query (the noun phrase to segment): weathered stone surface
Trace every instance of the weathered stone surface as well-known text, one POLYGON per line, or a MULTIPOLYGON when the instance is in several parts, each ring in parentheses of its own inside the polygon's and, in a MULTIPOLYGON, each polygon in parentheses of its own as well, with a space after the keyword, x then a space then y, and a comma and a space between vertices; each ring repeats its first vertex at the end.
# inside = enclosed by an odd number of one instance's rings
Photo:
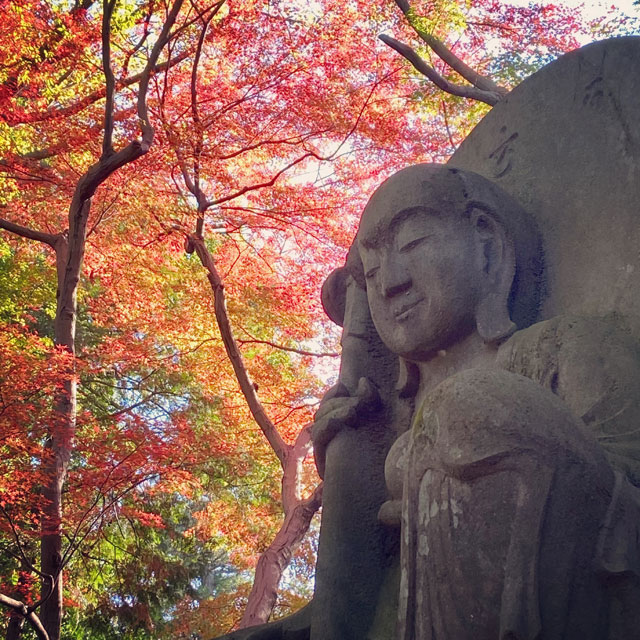
POLYGON ((562 399, 574 415, 579 417, 600 443, 612 466, 625 474, 635 485, 640 486, 640 430, 633 425, 640 425, 640 336, 632 331, 622 318, 611 316, 600 318, 563 315, 537 324, 516 334, 499 349, 498 364, 504 369, 527 376, 562 399))
POLYGON ((561 313, 603 315, 616 311, 627 316, 640 315, 640 97, 640 37, 625 37, 592 44, 564 56, 528 78, 492 109, 466 139, 448 164, 477 172, 493 181, 510 194, 534 217, 542 231, 547 265, 548 295, 541 314, 543 320, 561 313))
POLYGON ((463 640, 546 639, 599 640, 608 636, 608 605, 606 589, 591 566, 597 554, 598 532, 611 500, 614 476, 597 441, 559 398, 529 379, 503 370, 467 369, 446 379, 429 394, 412 432, 403 509, 403 578, 400 594, 400 638, 463 640))
POLYGON ((326 396, 317 415, 313 433, 316 459, 324 479, 322 520, 320 533, 311 632, 311 640, 342 640, 346 638, 364 638, 374 616, 379 592, 389 565, 398 552, 397 534, 390 532, 378 521, 377 513, 386 496, 383 469, 386 454, 397 434, 393 427, 396 398, 395 386, 398 368, 397 358, 382 344, 373 326, 362 283, 361 263, 353 251, 347 267, 334 273, 322 292, 325 307, 340 310, 332 313, 333 319, 343 326, 342 346, 343 352, 339 386, 326 396), (370 380, 377 392, 363 387, 364 380, 370 380), (372 392, 383 397, 374 403, 372 392))
MULTIPOLYGON (((397 637, 401 640, 524 640, 540 638, 547 640, 618 640, 640 632, 640 552, 640 490, 632 484, 640 453, 638 428, 640 361, 634 337, 615 320, 562 316, 525 328, 533 313, 521 313, 518 333, 510 320, 515 310, 534 309, 538 299, 535 287, 514 287, 513 282, 537 282, 540 275, 535 228, 526 222, 527 214, 494 184, 471 172, 438 165, 416 165, 394 175, 375 192, 364 211, 357 242, 367 285, 367 298, 376 329, 389 349, 418 371, 416 410, 411 430, 399 438, 388 456, 386 470, 390 499, 379 512, 391 524, 402 486, 401 555, 397 637)), ((378 616, 369 637, 381 637, 378 616)))
POLYGON ((217 640, 309 640, 310 626, 313 602, 296 613, 283 619, 270 623, 236 631, 217 638, 217 640))

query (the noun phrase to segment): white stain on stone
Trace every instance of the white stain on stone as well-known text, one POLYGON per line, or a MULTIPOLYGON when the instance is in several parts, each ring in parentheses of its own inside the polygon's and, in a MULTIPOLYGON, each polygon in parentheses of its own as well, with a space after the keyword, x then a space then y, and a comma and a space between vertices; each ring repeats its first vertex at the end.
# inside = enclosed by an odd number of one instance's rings
POLYGON ((429 547, 427 534, 423 532, 419 534, 418 545, 418 554, 424 556, 428 556, 429 552, 429 547))
POLYGON ((418 526, 426 526, 429 519, 429 499, 428 490, 431 485, 433 474, 432 470, 427 470, 424 475, 420 485, 418 499, 418 526))
POLYGON ((456 528, 459 526, 459 517, 462 513, 462 509, 458 501, 452 499, 450 503, 451 513, 452 511, 453 527, 456 528))

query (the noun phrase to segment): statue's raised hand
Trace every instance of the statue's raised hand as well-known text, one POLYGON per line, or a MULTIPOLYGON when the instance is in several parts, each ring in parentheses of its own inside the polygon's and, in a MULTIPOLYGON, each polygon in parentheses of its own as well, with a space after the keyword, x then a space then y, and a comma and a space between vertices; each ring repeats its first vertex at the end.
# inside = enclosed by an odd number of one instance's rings
POLYGON ((324 478, 326 451, 331 440, 344 428, 357 428, 363 419, 379 410, 382 404, 378 391, 374 384, 366 377, 360 377, 355 393, 352 395, 343 383, 339 382, 329 390, 322 400, 316 413, 312 430, 312 437, 316 464, 320 477, 324 478))

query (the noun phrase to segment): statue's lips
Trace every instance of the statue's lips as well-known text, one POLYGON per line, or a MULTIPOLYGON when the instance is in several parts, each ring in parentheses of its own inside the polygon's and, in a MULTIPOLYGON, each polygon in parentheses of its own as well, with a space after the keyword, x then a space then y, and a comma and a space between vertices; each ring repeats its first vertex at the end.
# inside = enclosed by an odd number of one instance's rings
POLYGON ((419 299, 409 303, 406 303, 394 312, 394 317, 398 320, 403 320, 409 317, 411 310, 424 300, 424 298, 419 298, 419 299))

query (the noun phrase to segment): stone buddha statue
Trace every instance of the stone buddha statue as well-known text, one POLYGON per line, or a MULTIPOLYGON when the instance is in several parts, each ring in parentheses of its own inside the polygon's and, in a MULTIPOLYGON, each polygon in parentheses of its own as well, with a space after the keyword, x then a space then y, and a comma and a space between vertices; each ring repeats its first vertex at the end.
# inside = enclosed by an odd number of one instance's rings
POLYGON ((367 204, 346 266, 333 273, 323 292, 325 307, 333 319, 343 326, 343 359, 339 382, 320 404, 313 433, 317 463, 326 485, 315 594, 311 610, 284 622, 247 631, 241 637, 330 640, 637 640, 640 632, 640 347, 620 316, 593 317, 570 314, 537 321, 545 284, 542 243, 535 224, 519 204, 493 182, 475 173, 444 165, 422 164, 403 169, 381 185, 367 204))
POLYGON ((640 361, 635 341, 611 320, 559 317, 526 328, 536 318, 542 284, 541 249, 536 229, 520 206, 491 182, 474 173, 439 165, 416 165, 394 175, 374 193, 363 215, 357 238, 372 319, 382 340, 416 376, 416 411, 410 428, 397 440, 387 458, 386 475, 392 499, 381 507, 380 516, 388 524, 401 523, 401 572, 397 638, 404 640, 498 640, 640 638, 639 490, 635 486, 640 448, 640 361))
POLYGON ((398 172, 377 189, 365 209, 346 265, 332 274, 322 296, 329 315, 344 328, 340 381, 321 402, 314 429, 315 454, 325 485, 315 593, 312 605, 290 619, 228 636, 241 640, 640 640, 640 234, 640 38, 626 38, 592 45, 563 57, 524 82, 484 118, 446 165, 419 164, 398 172))

